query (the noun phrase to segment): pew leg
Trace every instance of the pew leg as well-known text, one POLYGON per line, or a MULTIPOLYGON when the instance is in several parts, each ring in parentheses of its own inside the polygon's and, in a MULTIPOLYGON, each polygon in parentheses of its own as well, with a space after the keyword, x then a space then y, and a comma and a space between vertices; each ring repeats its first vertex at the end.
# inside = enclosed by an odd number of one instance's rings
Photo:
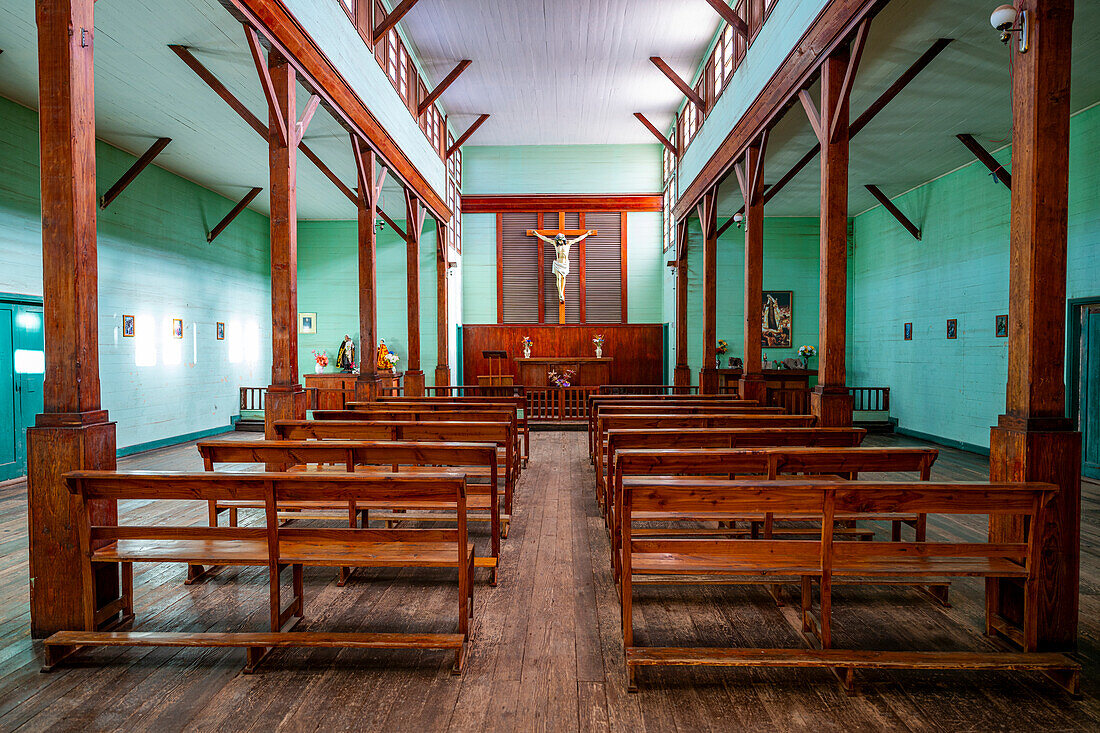
POLYGON ((237 508, 229 508, 229 526, 234 527, 238 527, 238 512, 237 508))
POLYGON ((294 614, 299 620, 304 618, 304 592, 303 565, 299 564, 295 564, 292 568, 292 573, 296 612, 294 614))
POLYGON ((853 697, 858 695, 858 688, 856 684, 855 675, 856 671, 854 667, 849 667, 844 669, 834 668, 829 669, 836 678, 847 696, 853 697))
POLYGON ((638 688, 636 678, 636 667, 628 664, 626 668, 626 687, 628 693, 638 693, 638 688))
POLYGON ((121 571, 122 623, 134 618, 133 593, 133 562, 125 562, 121 564, 121 571))
POLYGON ((1064 689, 1074 698, 1081 698, 1080 683, 1080 669, 1060 670, 1043 670, 1044 677, 1045 676, 1064 689))
POLYGON ((918 514, 915 529, 915 538, 917 542, 926 542, 927 526, 927 514, 918 514))
POLYGON ((919 591, 933 600, 938 605, 944 608, 952 608, 951 604, 949 600, 949 591, 950 585, 947 583, 939 583, 926 586, 918 586, 919 591))
POLYGON ((785 602, 782 585, 775 583, 766 583, 765 587, 770 596, 771 596, 777 607, 781 608, 785 606, 785 602))
POLYGON ((896 542, 900 542, 902 537, 902 531, 901 533, 902 524, 902 520, 895 520, 891 522, 891 541, 896 542))
POLYGON ((251 674, 255 673, 259 665, 262 661, 272 651, 272 647, 246 647, 246 664, 242 671, 245 674, 251 674))
POLYGON ((212 565, 208 567, 196 564, 188 564, 187 575, 184 581, 184 585, 190 585, 213 577, 223 571, 228 566, 218 565, 212 565))
POLYGON ((46 645, 43 650, 44 654, 43 663, 40 669, 41 673, 49 673, 63 661, 77 653, 82 647, 78 646, 58 645, 46 645))
POLYGON ((811 632, 810 615, 812 611, 812 578, 809 576, 802 576, 801 581, 801 605, 802 629, 803 633, 811 632))

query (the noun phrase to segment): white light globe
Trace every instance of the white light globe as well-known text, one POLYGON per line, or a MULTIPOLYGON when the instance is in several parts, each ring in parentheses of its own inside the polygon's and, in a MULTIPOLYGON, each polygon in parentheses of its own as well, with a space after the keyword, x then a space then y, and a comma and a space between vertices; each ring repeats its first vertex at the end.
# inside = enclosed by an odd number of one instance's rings
POLYGON ((1011 4, 1005 4, 996 8, 992 13, 990 17, 990 23, 992 27, 998 30, 1005 30, 1012 27, 1016 23, 1017 11, 1011 4))

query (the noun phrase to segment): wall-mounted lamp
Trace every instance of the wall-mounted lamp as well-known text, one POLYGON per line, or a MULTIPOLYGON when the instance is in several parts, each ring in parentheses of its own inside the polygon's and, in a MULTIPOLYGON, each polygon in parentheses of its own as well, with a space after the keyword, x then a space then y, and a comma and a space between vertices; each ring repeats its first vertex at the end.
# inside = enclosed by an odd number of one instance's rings
POLYGON ((739 212, 734 214, 733 219, 734 224, 739 230, 743 228, 744 222, 744 215, 739 212))
POLYGON ((452 277, 456 274, 458 265, 457 261, 448 261, 446 268, 446 274, 448 278, 452 277))
POLYGON ((1025 53, 1028 49, 1028 15, 1026 10, 1018 12, 1012 4, 1005 4, 997 7, 990 16, 990 23, 992 27, 1001 32, 1001 41, 1007 45, 1013 33, 1020 33, 1018 49, 1020 53, 1025 53))

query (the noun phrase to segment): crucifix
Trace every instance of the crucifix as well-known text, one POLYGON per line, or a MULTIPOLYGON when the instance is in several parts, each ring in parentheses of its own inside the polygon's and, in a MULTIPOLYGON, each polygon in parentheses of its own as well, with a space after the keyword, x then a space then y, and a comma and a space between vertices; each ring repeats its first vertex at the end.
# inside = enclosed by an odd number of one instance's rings
POLYGON ((597 234, 596 230, 569 230, 564 228, 564 212, 559 212, 559 227, 555 229, 530 229, 526 231, 527 236, 533 236, 555 246, 556 258, 551 266, 556 278, 559 297, 559 311, 558 324, 565 324, 565 286, 570 267, 569 258, 569 251, 572 245, 582 242, 586 238, 597 234), (574 239, 568 239, 567 236, 574 236, 574 239))

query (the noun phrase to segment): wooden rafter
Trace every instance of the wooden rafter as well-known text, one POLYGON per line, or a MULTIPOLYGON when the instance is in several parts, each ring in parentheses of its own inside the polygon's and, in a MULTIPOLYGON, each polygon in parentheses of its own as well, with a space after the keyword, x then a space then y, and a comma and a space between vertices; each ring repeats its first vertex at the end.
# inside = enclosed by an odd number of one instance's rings
POLYGON ((473 61, 465 59, 460 61, 420 103, 417 110, 417 117, 422 116, 425 112, 443 93, 466 69, 473 61))
POLYGON ((114 199, 124 191, 133 181, 172 140, 169 138, 158 138, 100 199, 100 208, 106 209, 114 199))
POLYGON ((377 44, 387 32, 397 24, 412 8, 419 0, 403 0, 399 4, 384 17, 375 27, 373 33, 373 43, 377 44))
POLYGON ((806 113, 809 122, 820 144, 824 139, 822 125, 822 117, 817 109, 812 97, 807 89, 801 89, 798 94, 799 99, 806 113))
POLYGON ((280 139, 283 145, 288 145, 290 140, 285 119, 279 108, 275 95, 275 91, 267 60, 256 30, 248 25, 244 25, 245 34, 258 76, 268 104, 270 117, 278 122, 277 129, 280 135, 280 139))
POLYGON ((660 57, 654 56, 649 59, 700 111, 705 111, 705 102, 701 96, 686 82, 660 57))
POLYGON ((1012 184, 1011 174, 970 134, 958 134, 956 136, 971 152, 976 158, 980 162, 988 169, 995 178, 1011 190, 1012 184))
POLYGON ((864 186, 888 212, 917 240, 921 240, 921 229, 914 224, 876 185, 868 184, 864 186))
POLYGON ((487 113, 483 113, 473 122, 467 130, 463 133, 447 148, 446 155, 448 158, 466 142, 473 134, 491 115, 487 113))
POLYGON ((310 98, 300 120, 295 124, 296 134, 296 142, 300 143, 304 136, 320 102, 320 97, 314 93, 310 98))
POLYGON ((634 115, 663 145, 667 149, 675 156, 679 154, 676 147, 666 136, 641 113, 635 111, 634 115))
POLYGON ((759 153, 756 158, 755 164, 751 171, 745 171, 749 179, 749 184, 748 189, 749 193, 746 197, 746 203, 749 205, 755 205, 762 195, 763 181, 763 163, 766 151, 769 135, 769 130, 765 129, 761 134, 758 142, 759 153))
MULTIPOLYGON (((841 89, 841 99, 849 100, 861 58, 870 24, 870 17, 865 17, 860 23, 853 41, 850 47, 848 63, 841 89)), ((828 130, 829 139, 835 142, 839 123, 839 111, 845 107, 841 105, 831 119, 828 130)))
POLYGON ((725 0, 707 0, 714 10, 728 23, 733 27, 734 31, 740 35, 747 41, 749 38, 750 32, 747 24, 734 8, 727 4, 725 0))
POLYGON ((227 214, 209 233, 207 239, 208 243, 213 242, 225 229, 255 198, 263 189, 260 187, 253 187, 234 206, 227 214))

